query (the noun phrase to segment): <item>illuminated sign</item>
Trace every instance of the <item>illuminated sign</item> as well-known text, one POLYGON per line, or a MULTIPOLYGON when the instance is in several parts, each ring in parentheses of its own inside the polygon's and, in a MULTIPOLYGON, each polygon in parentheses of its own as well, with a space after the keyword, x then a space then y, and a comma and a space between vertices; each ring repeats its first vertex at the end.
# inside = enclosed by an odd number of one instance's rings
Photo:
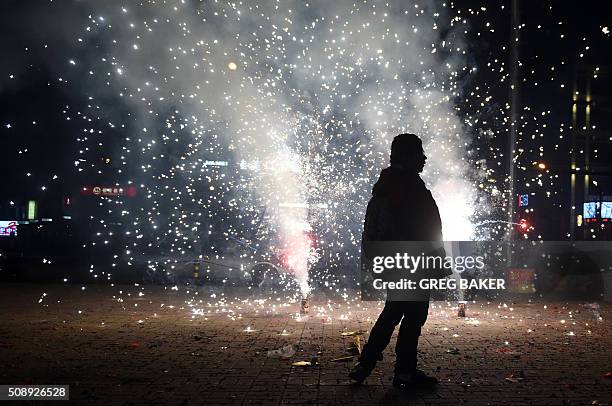
POLYGON ((136 186, 129 186, 125 188, 121 187, 113 186, 86 186, 81 189, 81 195, 89 195, 105 197, 135 197, 137 193, 137 189, 136 186))
POLYGON ((30 200, 29 202, 28 200, 27 213, 27 218, 28 220, 32 220, 36 219, 37 211, 37 205, 36 201, 32 200, 30 200))
POLYGON ((597 218, 597 210, 599 206, 599 202, 585 202, 583 205, 583 215, 584 219, 590 219, 597 218))
POLYGON ((206 160, 203 165, 206 166, 215 166, 222 167, 228 166, 228 162, 226 161, 216 161, 206 160))
POLYGON ((605 219, 612 219, 612 202, 602 202, 601 205, 601 217, 605 219))
POLYGON ((518 199, 519 207, 525 207, 529 205, 529 195, 527 194, 521 194, 518 199))
POLYGON ((536 293, 535 282, 535 273, 534 269, 528 268, 507 268, 506 271, 506 278, 508 286, 507 291, 511 293, 536 293))
POLYGON ((583 205, 583 209, 584 221, 588 223, 591 222, 596 222, 600 220, 604 222, 610 222, 612 219, 612 202, 610 201, 599 202, 585 202, 583 205))
POLYGON ((17 236, 17 221, 9 220, 7 221, 0 221, 0 236, 17 236))

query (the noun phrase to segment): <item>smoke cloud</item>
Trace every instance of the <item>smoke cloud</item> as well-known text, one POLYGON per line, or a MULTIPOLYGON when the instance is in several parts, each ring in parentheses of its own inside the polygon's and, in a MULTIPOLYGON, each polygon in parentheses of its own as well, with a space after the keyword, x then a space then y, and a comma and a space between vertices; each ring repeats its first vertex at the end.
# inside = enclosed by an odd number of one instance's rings
MULTIPOLYGON (((428 164, 423 175, 441 209, 445 240, 476 238, 472 219, 478 208, 475 176, 467 162, 470 138, 454 102, 463 93, 458 81, 467 71, 464 40, 443 2, 294 1, 274 2, 169 1, 140 3, 83 1, 72 4, 80 17, 67 21, 73 33, 61 53, 61 74, 78 86, 90 107, 77 115, 96 118, 87 122, 81 142, 90 149, 79 158, 89 163, 101 142, 111 145, 127 182, 142 186, 146 199, 141 207, 109 207, 109 212, 130 212, 128 226, 130 261, 136 252, 149 252, 164 245, 167 253, 188 256, 209 245, 219 258, 229 251, 206 236, 218 234, 252 244, 257 252, 275 253, 295 275, 303 293, 308 293, 309 273, 319 262, 335 275, 350 274, 358 255, 364 210, 378 172, 387 165, 391 139, 400 132, 413 132, 423 137, 428 164), (227 161, 232 172, 210 165, 210 161, 227 161)), ((310 273, 310 279, 328 276, 310 273)))

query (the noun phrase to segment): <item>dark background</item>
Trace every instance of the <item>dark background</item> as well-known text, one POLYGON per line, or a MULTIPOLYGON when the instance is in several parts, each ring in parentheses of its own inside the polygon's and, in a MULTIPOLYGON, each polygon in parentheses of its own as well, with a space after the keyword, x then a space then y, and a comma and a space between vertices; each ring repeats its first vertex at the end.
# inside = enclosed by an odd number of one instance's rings
MULTIPOLYGON (((122 182, 120 178, 92 170, 77 172, 75 164, 80 146, 77 140, 82 134, 84 126, 75 113, 88 109, 88 100, 78 80, 63 78, 61 73, 70 57, 76 34, 82 27, 72 21, 86 19, 86 9, 80 1, 56 1, 50 2, 9 0, 2 2, 0 18, 0 48, 3 61, 0 70, 0 218, 22 218, 27 200, 37 200, 39 209, 38 217, 58 219, 69 214, 72 222, 64 222, 51 234, 86 240, 92 231, 87 223, 88 214, 102 209, 88 197, 80 196, 79 189, 84 185, 122 182)), ((520 121, 517 147, 521 152, 517 161, 516 193, 530 193, 530 213, 519 209, 515 221, 526 220, 531 228, 519 231, 519 238, 559 240, 568 238, 570 195, 569 190, 573 84, 578 72, 600 66, 601 74, 593 86, 592 124, 609 133, 612 129, 609 104, 611 91, 610 68, 612 61, 609 34, 602 33, 602 27, 611 25, 605 1, 587 1, 580 2, 520 1, 521 37, 519 53, 520 66, 520 121), (545 161, 548 171, 540 171, 533 165, 545 161), (545 186, 537 186, 539 178, 545 186)), ((506 186, 508 125, 505 120, 509 98, 508 79, 498 72, 499 64, 486 65, 498 59, 508 72, 510 28, 510 1, 477 2, 460 0, 452 3, 452 11, 468 19, 468 57, 479 73, 465 80, 464 94, 456 100, 460 114, 479 117, 481 121, 472 127, 476 155, 472 159, 483 159, 493 169, 491 175, 502 188, 506 186), (483 107, 471 96, 471 92, 485 92, 492 96, 491 104, 483 107), (489 128, 494 134, 484 134, 489 128)), ((592 195, 612 195, 612 177, 604 175, 593 175, 592 195)), ((109 91, 106 95, 101 87, 97 100, 116 107, 109 110, 113 114, 129 116, 129 110, 109 91)), ((609 141, 598 146, 593 158, 604 166, 609 165, 612 152, 609 141)), ((112 145, 94 152, 99 160, 110 167, 114 165, 112 145)), ((505 218, 501 204, 492 209, 492 216, 505 218)), ((599 239, 609 239, 609 232, 597 234, 599 239)), ((68 250, 65 257, 74 256, 76 251, 68 250)), ((84 263, 96 256, 90 253, 84 263)), ((578 238, 589 237, 581 232, 578 238)))

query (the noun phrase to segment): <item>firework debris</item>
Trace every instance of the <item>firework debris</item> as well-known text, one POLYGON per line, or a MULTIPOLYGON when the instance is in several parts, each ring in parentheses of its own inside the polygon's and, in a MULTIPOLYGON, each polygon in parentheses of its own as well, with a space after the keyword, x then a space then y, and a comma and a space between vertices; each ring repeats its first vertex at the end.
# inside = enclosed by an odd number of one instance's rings
POLYGON ((590 310, 592 314, 594 319, 599 320, 601 316, 600 313, 600 305, 597 303, 587 303, 583 305, 583 309, 590 310))
POLYGON ((290 358, 294 355, 295 355, 296 351, 293 345, 290 344, 275 350, 269 350, 267 353, 267 357, 271 357, 290 358))
POLYGON ((346 331, 348 332, 343 332, 342 331, 341 336, 345 337, 350 336, 358 336, 363 335, 366 333, 363 331, 346 331))
POLYGON ((524 372, 522 371, 517 372, 519 373, 511 374, 504 379, 509 382, 516 383, 523 381, 525 378, 524 372))
POLYGON ((310 361, 297 361, 292 363, 292 366, 301 367, 315 366, 319 365, 318 359, 317 357, 313 357, 310 361))
POLYGON ((336 358, 331 360, 331 362, 349 362, 353 360, 354 360, 354 356, 350 355, 352 356, 347 356, 336 358))

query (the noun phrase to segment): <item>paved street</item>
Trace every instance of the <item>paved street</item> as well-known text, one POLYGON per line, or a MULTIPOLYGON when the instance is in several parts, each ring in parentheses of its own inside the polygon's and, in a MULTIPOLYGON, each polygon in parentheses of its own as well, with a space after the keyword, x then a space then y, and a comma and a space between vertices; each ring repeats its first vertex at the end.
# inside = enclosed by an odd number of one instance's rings
POLYGON ((456 317, 456 311, 447 302, 435 302, 422 336, 419 356, 422 368, 441 379, 438 390, 432 393, 410 393, 391 387, 394 339, 374 374, 361 387, 348 383, 346 375, 353 362, 331 361, 346 356, 355 339, 351 332, 369 331, 381 304, 356 301, 354 292, 344 300, 314 296, 309 317, 300 319, 298 304, 269 298, 264 300, 259 293, 231 292, 211 298, 210 293, 158 287, 126 286, 115 287, 52 285, 0 285, 0 384, 69 384, 71 400, 76 403, 127 404, 336 404, 348 405, 387 404, 429 405, 612 404, 612 379, 604 377, 612 368, 612 306, 602 302, 601 320, 581 302, 516 304, 508 303, 469 303, 465 320, 456 317), (268 351, 286 347, 283 355, 268 356, 268 351), (292 366, 295 361, 311 361, 315 366, 292 366))

